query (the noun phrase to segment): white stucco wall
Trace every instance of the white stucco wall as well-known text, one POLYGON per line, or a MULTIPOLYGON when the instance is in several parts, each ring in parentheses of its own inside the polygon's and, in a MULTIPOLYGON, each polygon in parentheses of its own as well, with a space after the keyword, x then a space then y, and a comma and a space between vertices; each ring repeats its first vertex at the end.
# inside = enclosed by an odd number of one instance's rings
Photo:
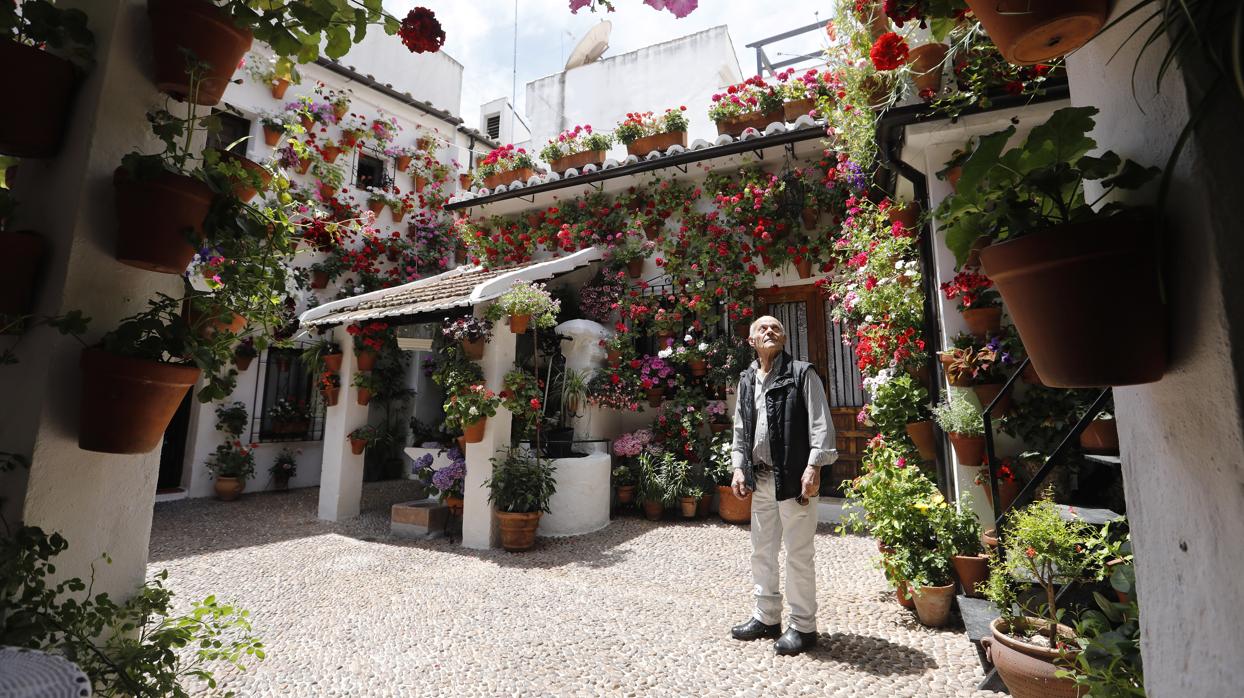
POLYGON ((379 27, 372 27, 362 42, 353 46, 347 55, 339 60, 344 64, 387 85, 457 116, 461 116, 461 101, 463 65, 443 51, 419 54, 411 53, 402 43, 398 36, 389 36, 379 27))
MULTIPOLYGON (((528 83, 526 89, 526 112, 531 131, 531 144, 536 151, 563 130, 587 123, 600 130, 611 130, 630 112, 651 111, 659 115, 668 108, 687 107, 690 141, 697 138, 716 139, 716 127, 705 115, 711 103, 711 95, 727 85, 739 82, 743 79, 727 27, 719 26, 698 33, 602 60, 528 83)), ((615 146, 616 153, 625 153, 624 146, 615 146)))

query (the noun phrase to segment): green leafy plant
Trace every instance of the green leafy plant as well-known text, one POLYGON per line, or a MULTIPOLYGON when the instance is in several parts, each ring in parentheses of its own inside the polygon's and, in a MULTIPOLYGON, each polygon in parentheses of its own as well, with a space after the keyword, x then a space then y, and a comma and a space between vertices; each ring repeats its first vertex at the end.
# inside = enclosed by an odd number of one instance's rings
POLYGON ((490 489, 489 500, 499 511, 515 513, 549 512, 549 504, 556 489, 555 470, 550 460, 531 457, 511 449, 504 455, 493 459, 493 476, 484 484, 490 489))
POLYGON ((450 427, 462 428, 483 419, 494 417, 501 400, 481 383, 476 383, 464 386, 449 396, 443 406, 446 425, 450 427))
POLYGON ((676 109, 667 109, 661 117, 655 117, 653 112, 629 113, 624 121, 620 122, 615 129, 615 135, 619 142, 627 146, 641 138, 664 133, 683 132, 687 131, 689 124, 685 114, 686 108, 680 107, 676 109))
POLYGON ((967 436, 979 436, 984 434, 984 427, 980 409, 959 392, 952 391, 943 401, 933 408, 933 415, 940 428, 945 432, 959 434, 967 436))
POLYGON ((337 59, 348 53, 352 45, 360 42, 366 37, 368 26, 380 25, 389 36, 398 34, 403 22, 384 11, 380 3, 369 0, 318 0, 313 3, 298 1, 271 2, 267 0, 229 0, 220 4, 221 10, 229 14, 237 25, 252 31, 255 39, 269 46, 279 57, 295 57, 299 63, 313 62, 319 55, 321 48, 329 58, 337 59))
POLYGON ((917 380, 904 371, 890 376, 887 380, 870 379, 866 381, 871 399, 866 407, 869 418, 881 433, 888 438, 904 438, 906 424, 929 419, 928 392, 917 380))
POLYGON ((240 436, 249 422, 248 412, 244 403, 236 402, 218 405, 215 410, 217 418, 216 429, 234 437, 240 436))
POLYGON ((943 542, 945 548, 950 555, 974 556, 983 553, 981 525, 971 507, 971 496, 965 493, 961 496, 957 506, 949 506, 940 526, 939 537, 943 542))
POLYGON ((964 163, 957 193, 945 199, 935 213, 946 234, 946 242, 961 265, 978 237, 999 242, 1047 230, 1062 225, 1102 219, 1128 210, 1121 202, 1101 203, 1116 189, 1136 189, 1157 174, 1157 168, 1145 168, 1110 151, 1097 156, 1087 155, 1096 148, 1096 141, 1087 135, 1095 126, 1096 107, 1070 107, 1057 110, 1046 122, 1033 128, 1022 145, 1003 151, 1016 129, 1012 127, 981 137, 976 148, 964 163), (1093 202, 1086 201, 1083 186, 1085 181, 1100 181, 1104 192, 1093 202))
POLYGON ((1095 591, 1093 596, 1099 610, 1088 610, 1081 614, 1075 625, 1076 643, 1080 649, 1070 670, 1059 670, 1059 677, 1072 678, 1083 691, 1084 698, 1144 698, 1145 694, 1141 642, 1140 611, 1134 584, 1117 590, 1129 596, 1127 602, 1114 602, 1095 591))
POLYGON ((66 657, 90 677, 95 695, 111 697, 132 696, 162 696, 186 698, 191 695, 188 679, 197 679, 215 689, 214 668, 225 667, 245 672, 247 659, 263 660, 265 656, 264 644, 253 634, 248 612, 210 596, 193 603, 185 614, 173 614, 173 593, 165 588, 166 570, 152 576, 123 603, 93 592, 93 565, 91 580, 58 577, 54 559, 70 547, 59 533, 48 534, 36 527, 21 527, 11 536, 0 537, 0 609, 0 644, 40 650, 66 657))
POLYGON ((496 321, 508 316, 521 315, 529 315, 534 326, 541 329, 547 329, 557 325, 557 316, 560 310, 560 302, 549 293, 543 283, 521 281, 516 282, 489 307, 486 314, 489 319, 496 321))
POLYGON ((649 450, 639 455, 637 462, 637 470, 636 494, 638 501, 660 502, 667 506, 676 503, 679 496, 676 489, 669 487, 671 476, 676 467, 674 456, 668 452, 649 450))
POLYGON ((0 35, 24 45, 43 49, 58 55, 63 55, 81 67, 90 67, 94 61, 94 37, 88 28, 87 15, 80 10, 60 8, 46 0, 23 0, 25 1, 0 4, 0 35))

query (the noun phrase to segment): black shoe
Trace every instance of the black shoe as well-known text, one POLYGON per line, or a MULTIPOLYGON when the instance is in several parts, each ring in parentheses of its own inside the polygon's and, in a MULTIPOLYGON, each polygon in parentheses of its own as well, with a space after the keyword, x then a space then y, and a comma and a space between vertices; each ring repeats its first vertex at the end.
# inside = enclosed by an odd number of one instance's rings
POLYGON ((744 623, 733 627, 731 630, 732 637, 737 640, 748 641, 770 638, 777 638, 781 632, 781 628, 780 624, 767 625, 753 617, 744 623))
POLYGON ((818 641, 817 632, 800 632, 789 626, 787 629, 775 643, 775 650, 778 655, 796 655, 804 652, 816 646, 818 641))

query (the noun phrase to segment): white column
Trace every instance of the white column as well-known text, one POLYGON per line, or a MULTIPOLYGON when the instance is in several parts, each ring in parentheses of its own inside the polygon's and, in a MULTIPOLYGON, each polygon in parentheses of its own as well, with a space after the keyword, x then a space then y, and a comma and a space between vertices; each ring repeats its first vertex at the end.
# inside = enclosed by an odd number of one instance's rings
MULTIPOLYGON (((488 498, 490 490, 483 484, 492 477, 492 457, 508 448, 511 438, 511 413, 503 408, 498 408, 497 415, 488 419, 483 441, 467 445, 462 542, 466 548, 483 549, 498 546, 499 533, 488 498)), ((531 334, 514 335, 504 320, 496 325, 492 339, 487 343, 481 363, 487 387, 496 392, 500 392, 504 376, 514 365, 517 341, 531 341, 531 334)), ((482 315, 482 308, 477 308, 477 313, 482 315)))
POLYGON ((338 521, 358 516, 360 510, 364 455, 353 455, 347 434, 367 423, 368 408, 357 404, 357 388, 351 385, 357 364, 353 351, 353 341, 346 331, 345 326, 338 326, 333 333, 333 340, 341 347, 343 354, 340 376, 341 388, 337 405, 327 408, 323 436, 323 450, 318 515, 321 520, 338 521))

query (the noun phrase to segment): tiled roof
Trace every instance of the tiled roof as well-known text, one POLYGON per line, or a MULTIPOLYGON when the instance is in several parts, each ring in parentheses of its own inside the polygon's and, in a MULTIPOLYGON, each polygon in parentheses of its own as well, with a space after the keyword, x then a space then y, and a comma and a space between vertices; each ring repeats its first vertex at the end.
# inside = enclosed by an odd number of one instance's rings
POLYGON ((498 297, 517 281, 524 280, 533 281, 551 278, 572 271, 600 259, 600 252, 592 247, 568 256, 500 269, 484 269, 480 267, 461 267, 430 278, 418 280, 407 284, 325 304, 304 312, 300 319, 303 326, 318 326, 344 324, 388 317, 409 316, 471 305, 498 297))

